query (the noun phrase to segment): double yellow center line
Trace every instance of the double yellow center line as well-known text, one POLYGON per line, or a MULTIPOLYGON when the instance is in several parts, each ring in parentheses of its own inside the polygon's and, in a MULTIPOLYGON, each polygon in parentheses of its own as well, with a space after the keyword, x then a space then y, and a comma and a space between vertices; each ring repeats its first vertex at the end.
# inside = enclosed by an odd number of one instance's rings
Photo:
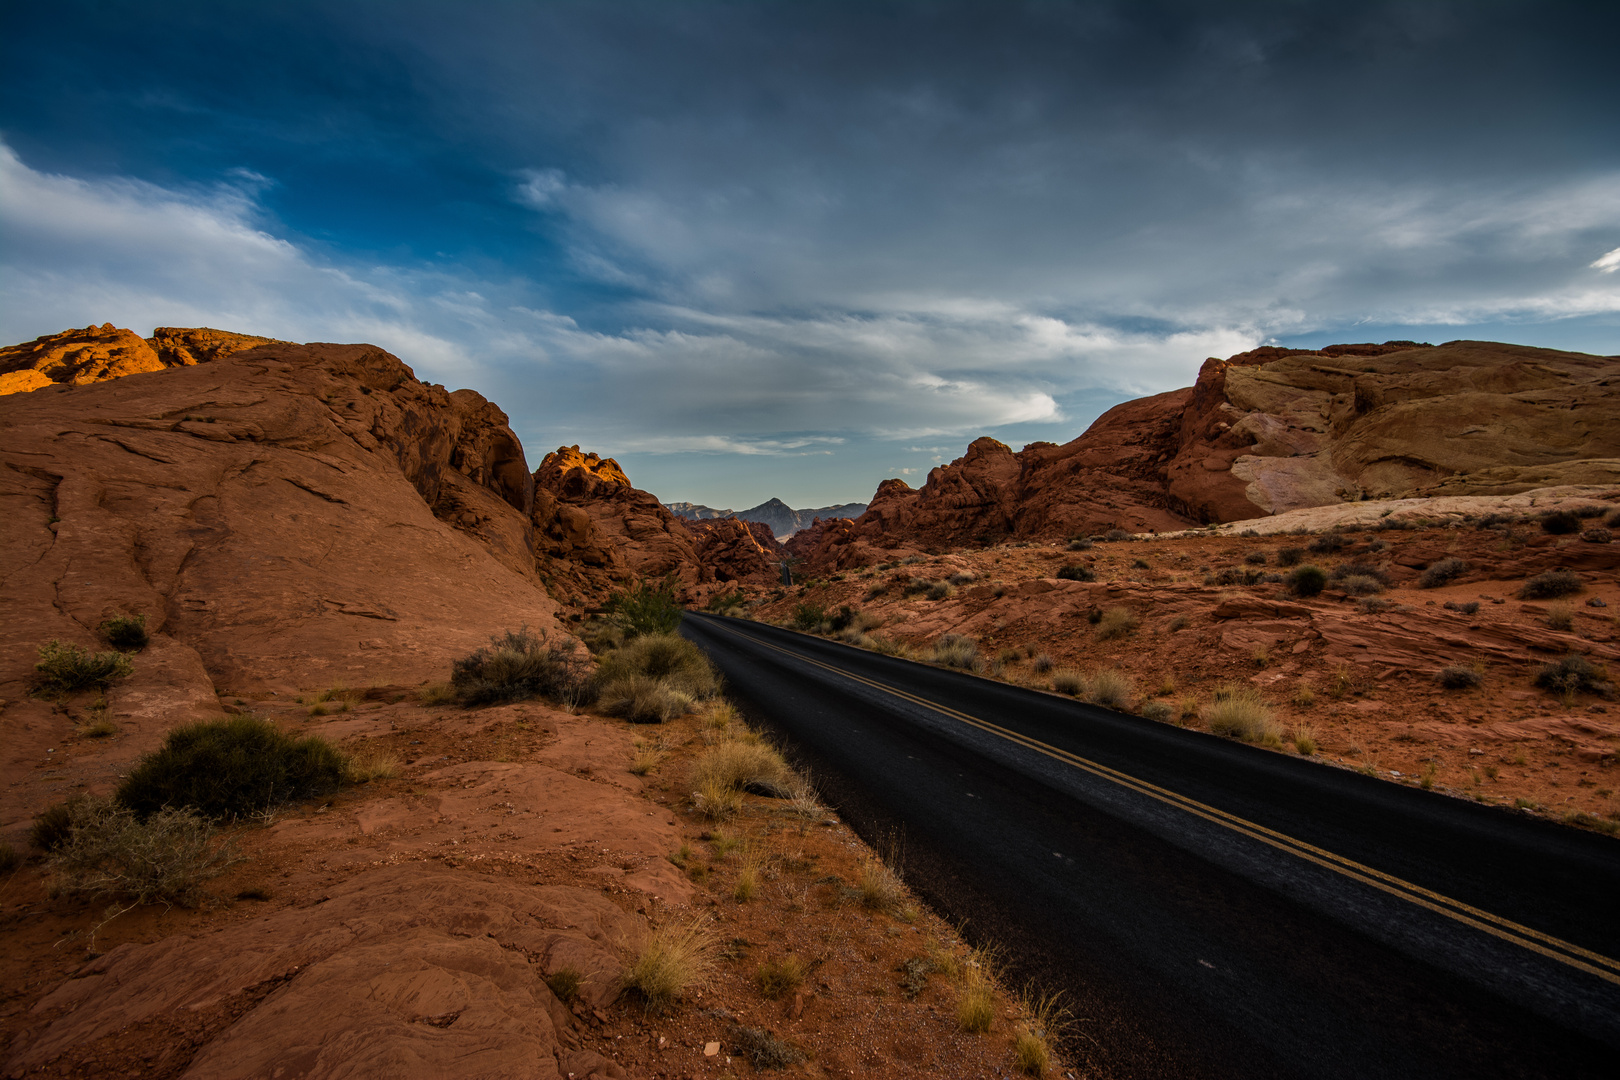
POLYGON ((1620 986, 1620 962, 1584 948, 1485 911, 1138 778, 1002 726, 724 626, 715 624, 730 634, 977 729, 1230 830, 1508 942, 1620 986))

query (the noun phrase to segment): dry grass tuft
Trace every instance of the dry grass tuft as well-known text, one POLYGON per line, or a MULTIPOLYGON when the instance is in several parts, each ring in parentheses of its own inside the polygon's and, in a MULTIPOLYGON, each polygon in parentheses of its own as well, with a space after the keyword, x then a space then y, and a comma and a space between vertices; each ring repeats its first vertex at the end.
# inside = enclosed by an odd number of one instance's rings
POLYGON ((956 1010, 958 1025, 965 1032, 982 1034, 990 1030, 995 1016, 995 984, 998 965, 995 951, 992 946, 972 951, 965 963, 960 964, 958 981, 960 989, 956 1010))
POLYGON ((665 751, 661 744, 655 741, 637 740, 635 744, 635 750, 629 772, 637 776, 645 776, 654 770, 662 761, 665 751))
POLYGON ((1095 671, 1091 676, 1088 699, 1097 704, 1112 708, 1123 708, 1128 702, 1133 692, 1133 682, 1129 676, 1115 669, 1108 668, 1095 671))
POLYGON ((972 639, 962 635, 945 634, 935 644, 932 656, 933 662, 952 667, 971 668, 978 657, 977 645, 972 639))
POLYGON ((1310 725, 1300 725, 1295 729, 1292 738, 1296 751, 1303 756, 1311 756, 1316 752, 1318 745, 1314 730, 1310 725))
POLYGON ((805 964, 796 956, 791 954, 779 960, 766 961, 756 972, 756 984, 764 997, 773 1000, 778 1000, 798 989, 805 975, 805 964))
POLYGON ((863 906, 873 910, 893 913, 899 911, 904 906, 906 897, 903 884, 897 874, 881 859, 870 856, 863 860, 856 882, 855 889, 863 906))
POLYGON ((452 704, 456 699, 455 690, 449 682, 437 682, 427 684, 417 691, 417 699, 421 704, 431 706, 440 706, 452 704))
POLYGON ((385 780, 397 777, 401 764, 400 758, 396 754, 376 748, 369 748, 361 752, 347 755, 345 763, 344 774, 345 781, 352 784, 366 783, 376 780, 385 780))
POLYGON ((1204 719, 1213 733, 1269 747, 1281 747, 1283 733, 1273 718, 1271 710, 1259 693, 1251 688, 1227 687, 1225 691, 1217 690, 1216 700, 1204 710, 1204 719))
POLYGON ((693 766, 692 778, 695 786, 700 789, 711 783, 774 798, 787 798, 796 793, 795 777, 790 767, 780 754, 756 733, 738 725, 739 730, 716 744, 697 759, 693 766))
POLYGON ((1025 1000, 1028 1021, 1021 1025, 1015 1039, 1014 1049, 1015 1061, 1019 1070, 1030 1076, 1043 1077, 1052 1069, 1052 1054, 1050 1044, 1060 1038, 1072 1021, 1070 1011, 1061 1004, 1061 994, 1048 994, 1025 1000))
POLYGON ((687 991, 701 982, 712 968, 713 939, 700 918, 685 926, 666 926, 654 930, 623 972, 623 980, 628 987, 641 993, 647 1012, 664 1013, 684 997, 687 991))
POLYGON ((1099 641, 1106 641, 1127 636, 1135 632, 1140 624, 1139 618, 1126 607, 1113 607, 1104 611, 1097 625, 1096 636, 1099 641))

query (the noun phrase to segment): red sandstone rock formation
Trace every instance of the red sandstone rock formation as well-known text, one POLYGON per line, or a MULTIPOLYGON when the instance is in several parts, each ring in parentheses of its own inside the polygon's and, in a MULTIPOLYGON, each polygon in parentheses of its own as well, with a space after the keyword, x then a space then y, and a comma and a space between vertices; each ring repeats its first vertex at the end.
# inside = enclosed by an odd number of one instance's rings
POLYGON ((1067 444, 1034 443, 1017 452, 990 438, 976 439, 961 459, 933 470, 920 490, 893 479, 881 484, 866 513, 849 526, 830 524, 789 547, 815 567, 847 567, 871 561, 872 550, 991 543, 1009 538, 1049 539, 1119 528, 1134 532, 1172 530, 1195 522, 1232 521, 1364 498, 1513 493, 1554 486, 1620 483, 1620 359, 1481 342, 1455 342, 1436 347, 1392 342, 1299 350, 1268 347, 1205 363, 1193 387, 1124 403, 1104 414, 1083 435, 1067 444))
POLYGON ((82 385, 123 376, 212 361, 247 348, 276 343, 275 339, 230 333, 209 329, 158 328, 150 339, 142 339, 129 330, 116 328, 109 323, 42 336, 31 342, 0 349, 0 395, 31 391, 54 384, 82 385))
POLYGON ((692 535, 697 556, 703 565, 711 570, 715 581, 722 583, 745 581, 765 583, 776 578, 786 552, 767 523, 745 521, 735 518, 698 520, 682 520, 682 524, 692 535))

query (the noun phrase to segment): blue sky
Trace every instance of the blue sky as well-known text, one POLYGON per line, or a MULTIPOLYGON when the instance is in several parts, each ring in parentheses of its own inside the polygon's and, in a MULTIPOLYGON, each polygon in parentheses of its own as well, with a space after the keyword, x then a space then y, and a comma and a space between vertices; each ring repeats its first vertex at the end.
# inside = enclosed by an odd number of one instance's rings
POLYGON ((1620 88, 1612 73, 1620 20, 1614 5, 1492 2, 1372 3, 802 3, 239 2, 10 4, 0 16, 0 342, 108 320, 146 334, 156 325, 207 325, 298 340, 372 341, 393 351, 429 380, 478 389, 508 411, 532 458, 572 442, 621 459, 633 481, 664 498, 743 508, 775 495, 799 507, 865 499, 885 476, 918 482, 977 436, 1067 442, 1114 402, 1191 383, 1201 360, 1261 344, 1476 337, 1605 353, 1620 352, 1620 88))

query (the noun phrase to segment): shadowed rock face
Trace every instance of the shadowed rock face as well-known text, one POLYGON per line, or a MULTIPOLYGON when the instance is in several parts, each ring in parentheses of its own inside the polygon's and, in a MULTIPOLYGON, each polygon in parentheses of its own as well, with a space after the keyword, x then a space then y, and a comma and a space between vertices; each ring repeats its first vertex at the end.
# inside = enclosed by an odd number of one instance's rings
POLYGON ((696 551, 703 565, 712 571, 715 581, 722 583, 745 581, 769 581, 777 575, 786 551, 776 540, 769 524, 730 518, 713 520, 684 520, 683 524, 692 535, 696 551))
POLYGON ((1332 346, 1318 351, 1264 348, 1204 364, 1195 386, 1117 405, 1069 444, 1034 443, 1017 452, 991 438, 977 439, 962 458, 933 470, 920 490, 893 479, 881 484, 864 514, 849 525, 832 521, 794 537, 790 549, 816 564, 848 566, 871 560, 854 550, 992 543, 1009 538, 1049 539, 1121 528, 1135 533, 1254 518, 1295 509, 1365 499, 1427 495, 1512 494, 1542 487, 1620 483, 1620 359, 1465 340, 1431 347, 1406 342, 1332 346))

